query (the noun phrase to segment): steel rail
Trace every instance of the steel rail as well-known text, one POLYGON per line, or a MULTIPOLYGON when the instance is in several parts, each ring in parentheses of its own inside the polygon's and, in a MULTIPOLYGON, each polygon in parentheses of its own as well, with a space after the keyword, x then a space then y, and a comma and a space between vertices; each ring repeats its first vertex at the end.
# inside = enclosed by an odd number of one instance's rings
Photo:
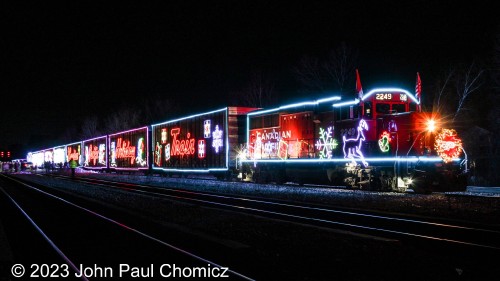
MULTIPOLYGON (((222 268, 223 266, 217 263, 197 255, 160 239, 134 228, 98 213, 77 204, 55 195, 40 189, 22 181, 11 177, 3 176, 9 179, 41 193, 79 209, 89 213, 102 219, 119 226, 125 229, 133 232, 153 241, 157 242, 169 248, 179 252, 203 262, 208 263, 215 267, 222 268)), ((226 271, 246 280, 255 280, 251 278, 233 270, 229 269, 226 271)))
POLYGON ((101 186, 118 188, 133 192, 149 195, 161 196, 179 200, 239 210, 289 218, 297 219, 305 221, 324 223, 331 225, 339 225, 352 228, 406 236, 466 245, 497 250, 500 250, 499 246, 464 241, 448 238, 396 230, 359 224, 349 223, 316 217, 310 217, 299 214, 294 214, 290 211, 286 212, 280 211, 274 211, 270 209, 245 206, 244 203, 255 203, 270 207, 278 207, 287 208, 294 210, 310 211, 329 214, 336 214, 382 220, 392 223, 397 222, 435 227, 446 230, 449 229, 454 229, 479 233, 486 233, 500 236, 500 231, 487 229, 433 222, 420 220, 394 217, 377 215, 359 212, 330 209, 319 207, 287 203, 277 202, 259 199, 240 197, 193 191, 188 191, 180 189, 165 188, 146 185, 103 180, 101 179, 86 179, 80 178, 79 181, 101 186), (222 201, 223 202, 216 202, 207 198, 226 200, 233 200, 242 204, 235 204, 222 201), (164 192, 173 192, 182 194, 186 196, 165 194, 164 192), (194 196, 199 196, 206 199, 195 198, 194 196))

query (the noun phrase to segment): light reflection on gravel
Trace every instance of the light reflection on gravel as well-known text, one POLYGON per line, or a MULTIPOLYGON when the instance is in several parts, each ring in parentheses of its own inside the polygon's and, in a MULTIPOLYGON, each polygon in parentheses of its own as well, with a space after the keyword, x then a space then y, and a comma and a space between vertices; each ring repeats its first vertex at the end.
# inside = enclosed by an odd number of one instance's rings
POLYGON ((354 190, 321 186, 302 186, 291 184, 286 185, 260 184, 241 182, 232 182, 209 179, 170 177, 135 175, 103 174, 99 173, 84 173, 88 176, 111 180, 131 182, 157 186, 181 188, 182 189, 260 197, 266 197, 287 200, 309 202, 347 208, 363 208, 382 211, 404 213, 426 216, 468 220, 481 223, 500 224, 500 193, 481 192, 479 187, 473 192, 458 192, 436 193, 428 195, 409 193, 379 192, 354 190))

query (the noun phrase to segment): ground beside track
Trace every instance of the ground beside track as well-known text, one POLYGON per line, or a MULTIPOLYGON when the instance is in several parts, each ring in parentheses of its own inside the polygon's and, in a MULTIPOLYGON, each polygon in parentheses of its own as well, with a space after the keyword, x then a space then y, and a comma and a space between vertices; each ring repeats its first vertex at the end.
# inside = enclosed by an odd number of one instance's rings
POLYGON ((80 170, 79 175, 117 181, 121 181, 168 187, 174 187, 200 191, 250 196, 264 197, 303 202, 312 202, 332 206, 348 208, 360 208, 385 212, 391 212, 407 214, 469 221, 488 224, 500 225, 500 192, 493 188, 486 189, 477 187, 465 192, 455 192, 424 194, 384 192, 376 192, 344 189, 321 186, 301 186, 294 184, 283 185, 234 182, 211 180, 200 180, 193 178, 147 176, 139 174, 116 174, 96 173, 80 170))

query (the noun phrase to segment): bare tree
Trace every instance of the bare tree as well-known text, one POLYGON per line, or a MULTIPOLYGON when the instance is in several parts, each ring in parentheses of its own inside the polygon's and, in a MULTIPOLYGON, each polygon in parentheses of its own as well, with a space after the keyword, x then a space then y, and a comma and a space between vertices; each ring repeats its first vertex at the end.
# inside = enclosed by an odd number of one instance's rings
MULTIPOLYGON (((492 85, 492 90, 490 93, 489 99, 494 106, 492 106, 489 116, 489 120, 491 120, 491 127, 496 134, 500 134, 500 109, 497 105, 499 104, 500 100, 500 24, 497 31, 496 37, 493 56, 491 71, 492 85)), ((498 152, 500 155, 500 139, 496 142, 498 142, 498 152)))
POLYGON ((93 116, 86 118, 83 122, 80 135, 82 139, 89 139, 95 137, 100 136, 100 132, 98 130, 98 120, 97 116, 93 116))
POLYGON ((122 108, 106 118, 105 121, 105 133, 113 133, 135 128, 141 126, 141 111, 133 108, 122 107, 122 108))
POLYGON ((436 111, 440 112, 444 109, 441 103, 445 99, 447 91, 449 84, 455 73, 455 69, 451 67, 437 80, 436 89, 437 89, 436 93, 434 97, 433 110, 438 110, 436 111))
POLYGON ((78 136, 77 130, 75 126, 68 126, 65 131, 61 134, 59 138, 62 142, 66 144, 72 142, 77 141, 77 137, 75 136, 78 136))
MULTIPOLYGON (((494 136, 498 136, 500 133, 500 108, 497 106, 500 102, 500 24, 497 29, 496 39, 495 41, 491 71, 492 81, 492 90, 489 94, 489 102, 493 105, 490 110, 488 117, 490 127, 494 136)), ((498 172, 500 169, 500 138, 496 137, 493 137, 492 142, 491 156, 491 161, 488 163, 489 171, 488 175, 494 186, 500 186, 500 175, 498 172)))
POLYGON ((149 97, 144 100, 144 107, 143 122, 146 124, 150 124, 160 122, 167 119, 171 116, 177 113, 177 107, 171 100, 166 98, 159 94, 149 97))
POLYGON ((473 61, 469 67, 465 70, 463 74, 456 76, 455 83, 456 91, 458 98, 458 103, 453 118, 453 122, 461 112, 467 108, 464 107, 467 99, 470 95, 480 88, 483 83, 480 78, 484 71, 485 70, 480 67, 473 61))
POLYGON ((258 108, 266 107, 273 103, 274 85, 269 77, 261 72, 254 72, 247 86, 242 90, 233 94, 237 96, 239 100, 240 104, 251 107, 260 107, 258 108))
POLYGON ((336 83, 342 95, 344 93, 345 85, 353 80, 353 74, 355 70, 357 64, 358 56, 358 51, 355 50, 347 46, 346 42, 342 42, 338 48, 330 52, 328 60, 323 64, 323 66, 327 73, 329 78, 333 79, 336 83))
POLYGON ((346 85, 354 81, 355 77, 354 75, 358 57, 358 51, 351 48, 343 41, 337 48, 329 52, 328 56, 325 60, 321 60, 315 57, 308 56, 304 56, 293 70, 299 82, 301 82, 309 91, 326 91, 339 90, 342 95, 344 94, 346 85))
POLYGON ((317 58, 305 55, 300 61, 298 66, 293 69, 294 72, 299 82, 300 82, 309 90, 317 91, 321 91, 325 90, 325 87, 323 79, 323 70, 317 58))
POLYGON ((495 44, 493 53, 493 63, 492 72, 493 88, 497 93, 500 92, 500 25, 499 25, 495 40, 495 44))

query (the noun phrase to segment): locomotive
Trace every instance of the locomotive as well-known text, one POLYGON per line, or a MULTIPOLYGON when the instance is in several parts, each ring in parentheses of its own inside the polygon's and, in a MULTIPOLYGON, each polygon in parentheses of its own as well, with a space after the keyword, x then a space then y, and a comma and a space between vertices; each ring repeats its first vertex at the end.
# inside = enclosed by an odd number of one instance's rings
POLYGON ((228 107, 83 141, 57 147, 29 153, 27 159, 40 167, 46 161, 57 163, 78 160, 82 168, 110 172, 138 171, 167 175, 187 175, 195 173, 209 173, 220 179, 236 179, 261 183, 272 182, 319 183, 360 189, 404 192, 409 189, 419 193, 438 191, 466 190, 467 160, 456 131, 444 128, 439 113, 421 111, 420 79, 418 73, 415 94, 401 88, 378 88, 364 93, 356 70, 356 84, 357 98, 345 101, 339 96, 333 96, 318 100, 286 105, 270 109, 246 107, 228 107))

